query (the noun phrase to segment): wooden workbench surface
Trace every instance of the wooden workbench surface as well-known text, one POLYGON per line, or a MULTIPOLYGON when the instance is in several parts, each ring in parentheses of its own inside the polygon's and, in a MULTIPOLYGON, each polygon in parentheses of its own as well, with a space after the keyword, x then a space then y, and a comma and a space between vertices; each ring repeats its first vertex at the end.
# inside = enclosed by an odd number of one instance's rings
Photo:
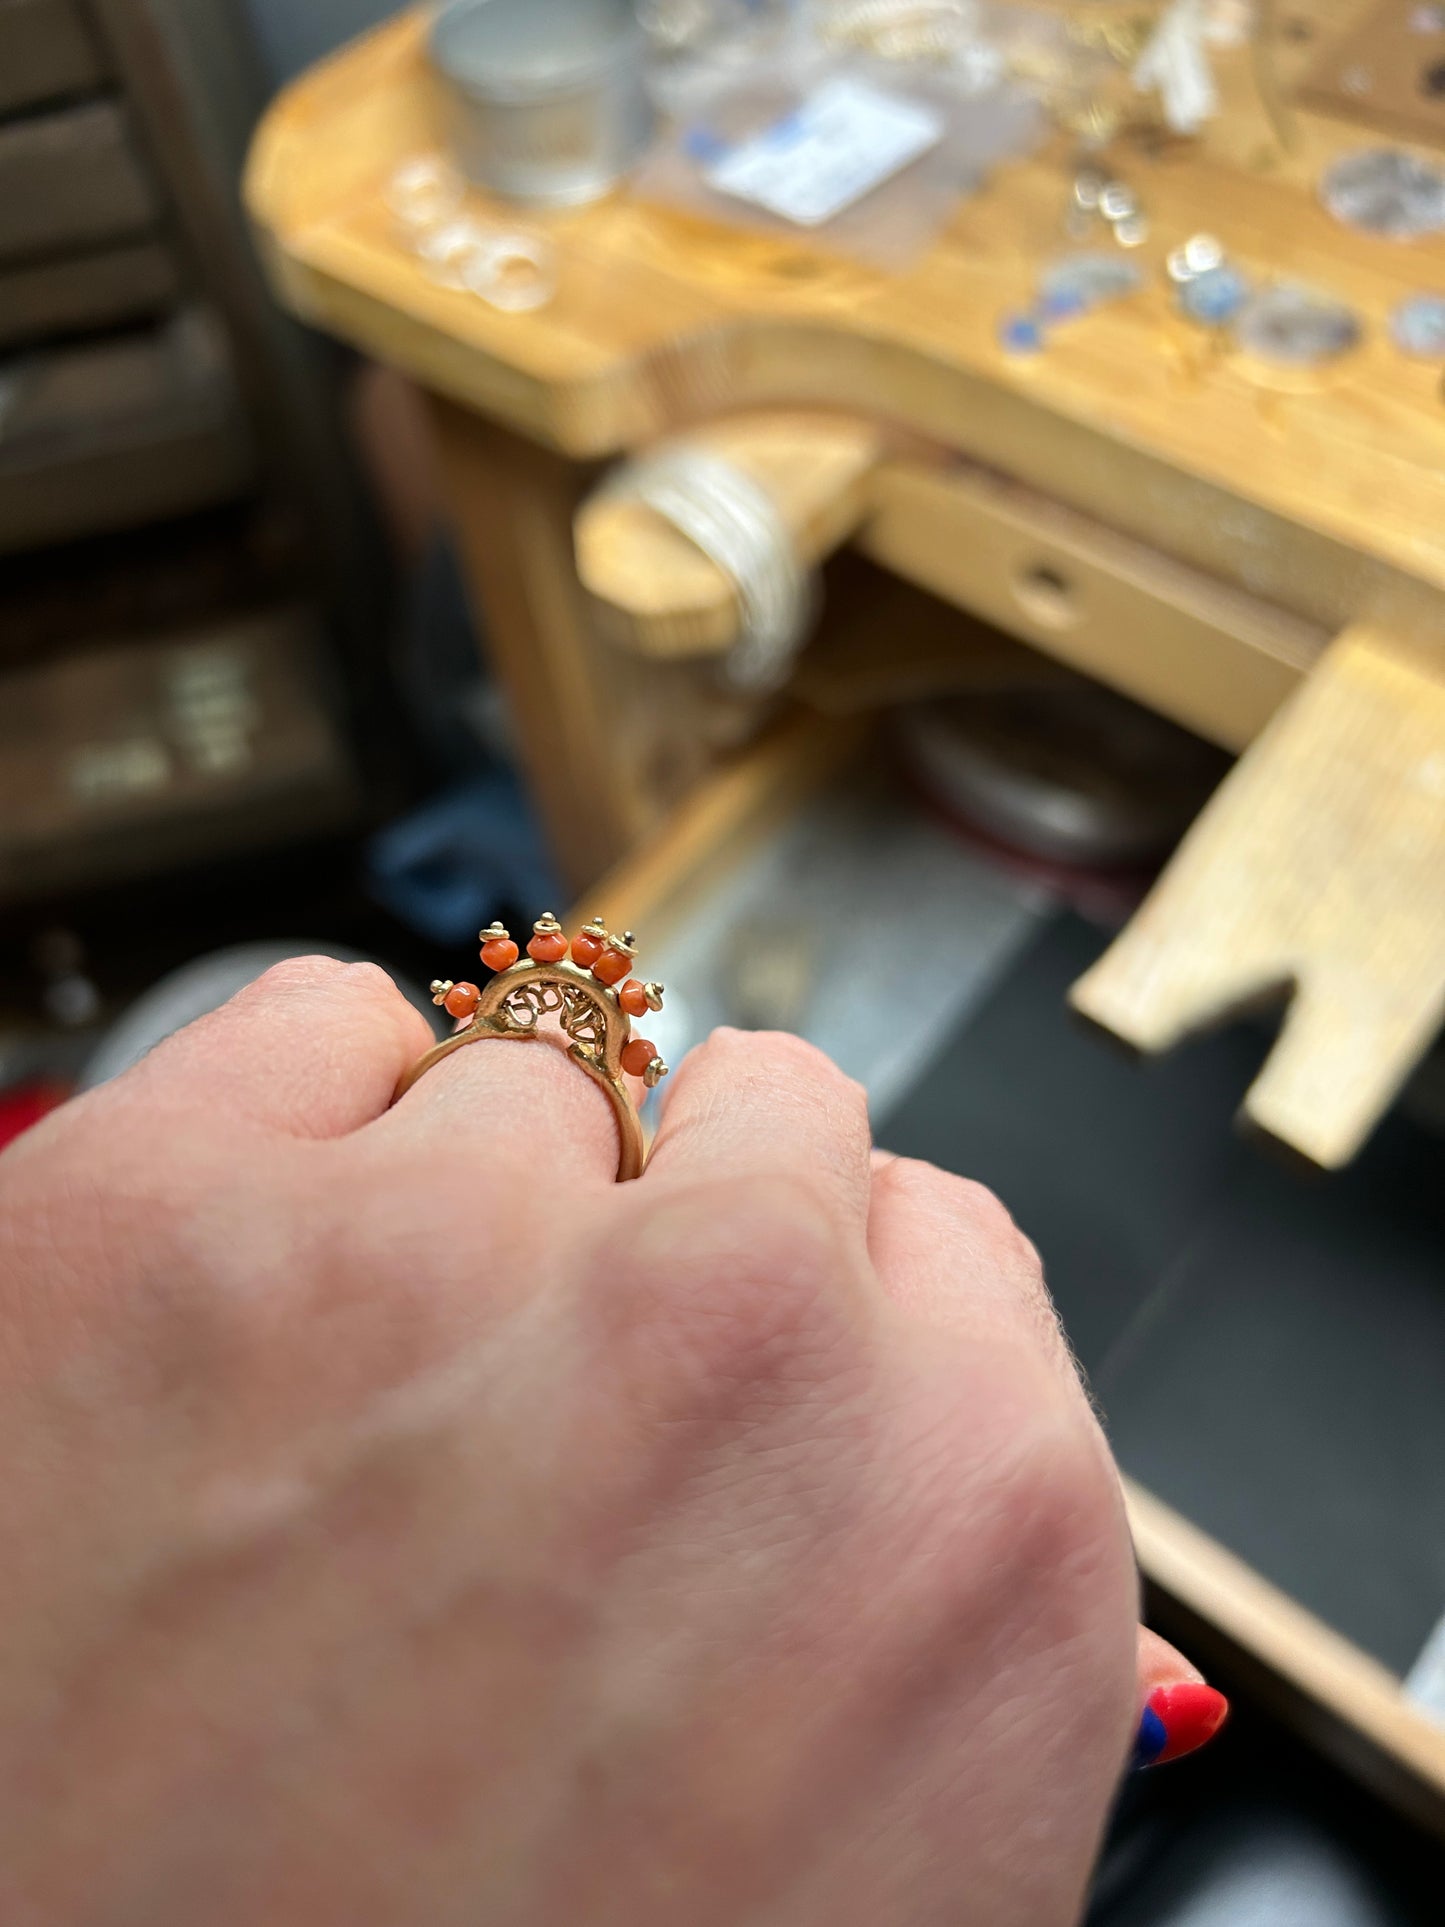
MULTIPOLYGON (((783 239, 694 221, 623 195, 587 210, 537 217, 560 246, 560 291, 545 310, 513 317, 432 283, 396 232, 383 193, 399 162, 442 145, 442 99, 426 60, 423 16, 410 12, 342 52, 281 96, 262 128, 252 157, 247 196, 282 290, 300 313, 477 410, 579 459, 611 455, 676 426, 750 405, 805 402, 868 412, 1001 469, 1195 564, 1331 627, 1364 615, 1425 633, 1439 625, 1435 591, 1445 586, 1445 416, 1435 368, 1399 356, 1383 330, 1392 304, 1414 289, 1445 286, 1445 238, 1400 244, 1343 229, 1318 205, 1313 186, 1332 155, 1376 142, 1365 130, 1297 112, 1291 152, 1273 139, 1244 50, 1216 54, 1225 108, 1206 141, 1152 159, 1123 145, 1108 158, 1141 196, 1153 233, 1134 258, 1155 274, 1150 289, 1055 330, 1044 355, 1011 358, 996 342, 1000 316, 1030 302, 1040 264, 1068 247, 1061 224, 1070 175, 1062 139, 1026 163, 1002 166, 982 192, 961 203, 941 240, 906 274, 891 278, 783 239), (1201 227, 1214 231, 1247 267, 1307 280, 1352 302, 1369 326, 1365 345, 1324 372, 1292 378, 1210 350, 1197 330, 1173 314, 1161 262, 1169 247, 1201 227)), ((1286 87, 1329 37, 1349 31, 1362 5, 1306 0, 1290 16, 1319 23, 1318 37, 1284 43, 1277 68, 1286 87)))

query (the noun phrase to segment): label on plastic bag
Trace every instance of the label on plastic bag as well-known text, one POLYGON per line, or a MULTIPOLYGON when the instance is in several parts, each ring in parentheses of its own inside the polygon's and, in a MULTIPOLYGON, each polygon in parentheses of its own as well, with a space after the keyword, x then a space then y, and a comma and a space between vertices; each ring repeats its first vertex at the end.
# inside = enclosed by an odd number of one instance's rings
POLYGON ((839 78, 818 87, 793 112, 737 146, 705 173, 706 181, 719 191, 754 203, 796 225, 813 227, 827 222, 938 144, 945 132, 943 117, 924 105, 895 97, 860 82, 839 78))

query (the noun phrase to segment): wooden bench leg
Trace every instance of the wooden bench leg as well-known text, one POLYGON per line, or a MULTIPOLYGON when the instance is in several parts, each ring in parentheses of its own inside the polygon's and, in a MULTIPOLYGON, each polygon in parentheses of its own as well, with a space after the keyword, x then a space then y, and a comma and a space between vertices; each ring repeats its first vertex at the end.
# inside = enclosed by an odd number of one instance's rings
POLYGON ((1251 1001, 1277 994, 1291 997, 1282 1037, 1243 1103, 1247 1120, 1326 1168, 1342 1165, 1356 1154, 1445 1020, 1445 663, 1363 625, 1341 635, 1224 781, 1129 927, 1071 993, 1076 1009, 1145 1053, 1157 1053, 1251 1001))
POLYGON ((575 891, 600 876, 625 853, 650 819, 638 787, 635 761, 625 754, 620 698, 597 645, 574 564, 572 523, 586 477, 565 459, 451 402, 433 400, 447 500, 471 593, 484 622, 490 660, 507 691, 523 767, 565 882, 575 891))

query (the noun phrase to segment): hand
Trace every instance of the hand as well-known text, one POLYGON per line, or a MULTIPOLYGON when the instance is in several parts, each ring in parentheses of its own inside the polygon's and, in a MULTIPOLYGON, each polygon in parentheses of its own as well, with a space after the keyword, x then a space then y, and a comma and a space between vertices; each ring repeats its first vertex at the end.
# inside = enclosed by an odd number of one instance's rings
POLYGON ((553 1048, 496 1042, 456 1052, 388 1111, 396 1076, 430 1041, 423 1023, 377 969, 314 960, 284 965, 109 1086, 67 1105, 0 1161, 0 1917, 11 1927, 679 1927, 1052 1926, 1073 1921, 1139 1715, 1135 1578, 1115 1472, 1060 1336, 1034 1253, 990 1194, 924 1166, 871 1156, 863 1094, 811 1048, 785 1037, 720 1033, 682 1067, 647 1175, 617 1187, 615 1126, 605 1096, 553 1048))

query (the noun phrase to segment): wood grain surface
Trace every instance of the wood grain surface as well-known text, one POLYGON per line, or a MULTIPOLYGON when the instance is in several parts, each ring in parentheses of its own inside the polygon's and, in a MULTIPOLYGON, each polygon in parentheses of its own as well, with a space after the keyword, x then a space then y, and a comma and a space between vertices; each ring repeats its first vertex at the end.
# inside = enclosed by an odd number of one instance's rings
POLYGON ((1258 1687, 1294 1728, 1412 1817, 1445 1835, 1445 1728, 1407 1700, 1401 1682, 1381 1664, 1274 1585, 1234 1553, 1133 1480, 1124 1481, 1128 1512, 1141 1571, 1163 1594, 1259 1665, 1258 1687))
MULTIPOLYGON (((742 617, 734 582, 711 559, 648 505, 628 495, 625 466, 585 502, 576 519, 577 571, 616 641, 642 654, 665 658, 720 655, 736 642, 742 617)), ((868 480, 883 451, 885 432, 868 418, 782 410, 730 417, 692 430, 684 442, 728 462, 766 491, 802 562, 812 564, 832 553, 853 533, 869 506, 868 480)))
POLYGON ((1378 632, 1359 628, 1341 637, 1225 780, 1129 927, 1072 993, 1079 1011, 1145 1052, 1166 1050, 1189 1033, 1260 1000, 1289 999, 1282 1036, 1244 1102, 1246 1120, 1323 1166, 1340 1166, 1356 1153, 1445 1021, 1445 681, 1429 662, 1378 632))
MULTIPOLYGON (((282 295, 301 313, 442 391, 576 457, 608 456, 721 412, 777 404, 851 409, 908 427, 1332 630, 1365 615, 1433 637, 1445 565, 1439 482, 1445 435, 1436 371, 1398 356, 1383 333, 1388 310, 1408 291, 1445 280, 1445 240, 1400 244, 1343 229, 1319 206, 1314 186, 1325 163, 1362 140, 1358 129, 1302 112, 1291 152, 1273 140, 1245 50, 1216 54, 1224 110, 1204 142, 1145 151, 1121 143, 1108 159, 1139 192, 1153 228, 1137 259, 1157 271, 1170 245, 1207 226, 1251 269, 1321 284, 1356 305, 1367 323, 1364 345, 1329 369, 1296 381, 1209 348, 1173 310, 1162 274, 1144 292, 1057 330, 1045 355, 1010 358, 998 344, 1000 316, 1030 301, 1041 264, 1067 246, 1062 224, 1070 173, 1062 138, 961 203, 939 241, 905 274, 888 277, 777 235, 725 231, 623 194, 593 208, 526 219, 559 245, 560 291, 546 310, 515 317, 429 280, 383 203, 397 164, 442 142, 440 86, 426 63, 423 15, 411 12, 347 49, 281 96, 262 127, 250 161, 247 198, 282 295)), ((1288 84, 1363 13, 1359 4, 1303 0, 1291 10, 1308 32, 1281 45, 1281 78, 1288 84)), ((477 213, 517 219, 473 196, 477 213)))

